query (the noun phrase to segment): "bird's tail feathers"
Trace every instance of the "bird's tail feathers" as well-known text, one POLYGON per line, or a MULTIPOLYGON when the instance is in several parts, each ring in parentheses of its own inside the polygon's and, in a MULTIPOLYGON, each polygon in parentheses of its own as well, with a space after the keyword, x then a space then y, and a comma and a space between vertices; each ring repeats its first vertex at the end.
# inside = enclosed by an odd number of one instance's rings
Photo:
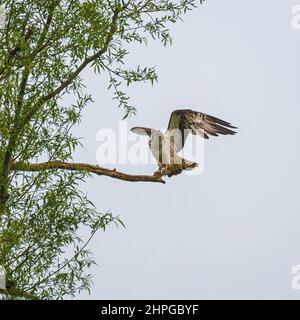
POLYGON ((199 164, 195 162, 189 160, 183 159, 183 169, 186 170, 193 170, 195 168, 199 166, 199 164))

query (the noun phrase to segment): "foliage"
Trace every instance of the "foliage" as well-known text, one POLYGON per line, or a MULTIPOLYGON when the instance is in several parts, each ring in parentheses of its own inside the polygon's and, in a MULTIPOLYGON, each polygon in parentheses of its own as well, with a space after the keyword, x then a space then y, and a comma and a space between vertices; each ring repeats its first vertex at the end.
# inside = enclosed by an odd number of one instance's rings
POLYGON ((136 113, 136 109, 130 102, 124 88, 135 82, 157 82, 157 75, 154 68, 137 66, 134 70, 126 68, 125 58, 130 53, 125 49, 128 43, 146 44, 149 39, 156 39, 166 45, 172 42, 168 27, 172 23, 176 23, 186 11, 193 9, 197 4, 196 0, 173 1, 169 0, 85 0, 26 0, 0 0, 0 4, 6 13, 5 23, 0 29, 0 221, 0 264, 6 268, 9 279, 18 290, 14 296, 8 288, 2 298, 26 298, 28 293, 37 298, 57 299, 91 289, 91 277, 87 270, 95 262, 88 248, 89 241, 98 230, 104 230, 110 222, 122 223, 110 213, 100 213, 80 190, 80 184, 86 181, 88 174, 80 169, 76 171, 56 170, 43 170, 36 172, 25 172, 11 169, 14 162, 45 161, 57 160, 62 161, 72 160, 72 155, 76 147, 80 145, 79 140, 71 134, 71 128, 80 122, 82 109, 93 102, 92 97, 86 90, 80 77, 81 71, 91 66, 96 74, 108 73, 110 80, 108 86, 120 107, 124 108, 124 118, 136 113), (72 105, 66 105, 62 97, 71 93, 78 101, 72 105), (91 235, 83 241, 79 232, 83 229, 91 235))

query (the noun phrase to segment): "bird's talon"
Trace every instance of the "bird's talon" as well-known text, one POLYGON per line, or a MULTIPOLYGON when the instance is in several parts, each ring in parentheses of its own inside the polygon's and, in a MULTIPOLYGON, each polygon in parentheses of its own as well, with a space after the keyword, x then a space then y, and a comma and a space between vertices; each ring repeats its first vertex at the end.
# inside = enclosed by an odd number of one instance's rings
POLYGON ((154 176, 162 176, 163 175, 161 171, 159 170, 154 172, 154 176))

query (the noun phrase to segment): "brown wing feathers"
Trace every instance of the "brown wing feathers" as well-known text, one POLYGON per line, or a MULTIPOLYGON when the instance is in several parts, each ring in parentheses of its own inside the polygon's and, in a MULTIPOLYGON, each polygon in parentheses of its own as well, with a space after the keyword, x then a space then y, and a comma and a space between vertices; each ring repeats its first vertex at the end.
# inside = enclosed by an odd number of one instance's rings
POLYGON ((169 124, 169 129, 179 128, 182 132, 185 130, 191 130, 192 134, 198 134, 203 135, 205 139, 209 139, 209 135, 214 136, 218 136, 219 134, 226 135, 232 135, 236 133, 236 132, 230 129, 237 129, 228 122, 207 114, 190 110, 177 110, 172 113, 169 124))
POLYGON ((151 135, 152 131, 156 131, 155 130, 151 128, 141 127, 135 127, 131 128, 131 130, 132 132, 137 134, 140 135, 146 135, 150 137, 151 137, 151 135))
POLYGON ((228 128, 235 128, 235 127, 228 123, 224 121, 214 117, 208 116, 210 115, 205 115, 205 117, 204 124, 200 124, 199 127, 204 130, 206 134, 214 136, 218 136, 219 134, 226 135, 234 135, 236 132, 228 128))

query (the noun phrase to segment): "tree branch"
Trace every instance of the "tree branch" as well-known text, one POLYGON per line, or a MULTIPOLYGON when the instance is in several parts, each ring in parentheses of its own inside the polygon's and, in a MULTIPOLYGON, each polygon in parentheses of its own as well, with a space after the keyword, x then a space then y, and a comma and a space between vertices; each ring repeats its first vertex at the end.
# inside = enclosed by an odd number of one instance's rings
POLYGON ((0 294, 3 294, 7 295, 11 297, 22 297, 29 300, 37 300, 38 298, 34 295, 30 293, 24 291, 18 288, 12 287, 14 288, 4 289, 0 289, 0 294))
POLYGON ((108 176, 116 179, 133 182, 154 182, 165 183, 165 182, 160 175, 137 175, 129 174, 118 171, 114 169, 110 169, 97 166, 85 163, 71 163, 59 161, 49 161, 51 162, 37 163, 12 162, 9 170, 16 171, 30 171, 34 172, 38 171, 47 170, 58 169, 76 171, 83 171, 93 173, 102 176, 108 176))
POLYGON ((39 109, 41 107, 48 101, 58 95, 71 84, 84 69, 93 62, 97 59, 101 57, 107 50, 110 44, 117 29, 117 21, 120 13, 123 9, 114 9, 114 14, 113 14, 111 23, 104 46, 104 47, 92 55, 87 57, 76 69, 76 70, 71 73, 67 79, 59 84, 57 88, 54 89, 50 92, 40 98, 24 118, 22 124, 24 128, 27 123, 31 120, 39 109))
POLYGON ((109 45, 116 31, 116 27, 118 16, 120 12, 121 11, 115 10, 114 14, 112 18, 111 26, 107 36, 107 38, 103 48, 99 50, 99 51, 88 57, 81 63, 75 71, 70 74, 68 78, 64 81, 55 89, 41 98, 44 102, 49 100, 57 95, 62 91, 76 79, 76 78, 81 72, 83 70, 92 62, 94 61, 107 51, 109 45))

